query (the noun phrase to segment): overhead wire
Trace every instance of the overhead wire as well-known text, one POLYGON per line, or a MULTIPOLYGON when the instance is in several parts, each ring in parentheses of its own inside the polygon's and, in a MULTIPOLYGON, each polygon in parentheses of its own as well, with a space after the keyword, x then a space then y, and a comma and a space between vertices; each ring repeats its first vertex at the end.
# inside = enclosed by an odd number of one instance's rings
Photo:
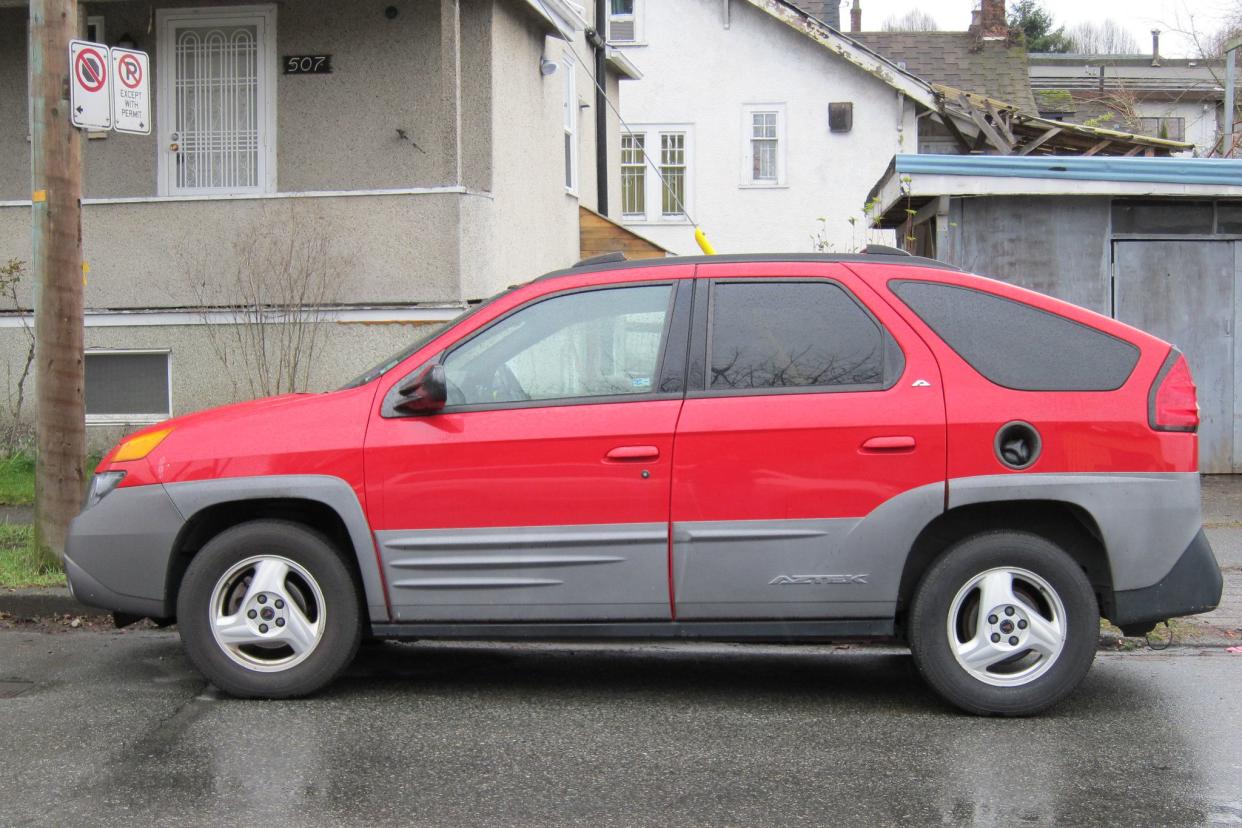
MULTIPOLYGON (((661 181, 663 191, 672 198, 681 214, 695 227, 696 239, 702 247, 706 242, 706 238, 674 188, 670 186, 668 179, 646 150, 645 141, 637 146, 644 159, 645 163, 651 167, 661 181)), ((575 61, 587 67, 587 74, 609 108, 617 118, 625 134, 633 136, 643 134, 634 131, 621 115, 618 108, 609 97, 606 89, 588 62, 584 61, 578 52, 572 40, 566 37, 564 41, 575 61)), ((544 0, 536 0, 546 16, 550 19, 555 19, 544 0)), ((599 21, 596 21, 596 34, 602 39, 602 28, 599 21)))

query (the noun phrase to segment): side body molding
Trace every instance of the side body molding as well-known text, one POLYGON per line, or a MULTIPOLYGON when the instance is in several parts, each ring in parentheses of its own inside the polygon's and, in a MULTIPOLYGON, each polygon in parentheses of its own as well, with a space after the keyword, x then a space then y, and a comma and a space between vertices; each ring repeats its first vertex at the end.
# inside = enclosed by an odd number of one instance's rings
POLYGON ((361 577, 369 617, 372 622, 387 622, 389 617, 377 560, 368 522, 354 490, 341 478, 323 475, 290 475, 231 478, 165 484, 166 492, 187 521, 206 508, 228 502, 267 499, 298 499, 318 502, 332 509, 341 519, 347 530, 361 577))

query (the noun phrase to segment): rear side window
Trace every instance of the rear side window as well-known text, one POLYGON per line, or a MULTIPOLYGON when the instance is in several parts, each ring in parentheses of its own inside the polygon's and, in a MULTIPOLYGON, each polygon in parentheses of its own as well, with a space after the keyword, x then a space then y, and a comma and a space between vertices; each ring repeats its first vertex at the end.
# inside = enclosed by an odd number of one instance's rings
POLYGON ((1140 355, 1137 346, 1088 326, 1026 304, 970 288, 918 281, 890 282, 890 287, 946 344, 989 381, 1011 389, 1030 391, 1103 391, 1121 388, 1133 370, 1140 355))
POLYGON ((885 375, 886 336, 868 313, 841 286, 828 282, 716 282, 712 294, 709 390, 743 390, 829 387, 876 388, 883 386, 885 375))

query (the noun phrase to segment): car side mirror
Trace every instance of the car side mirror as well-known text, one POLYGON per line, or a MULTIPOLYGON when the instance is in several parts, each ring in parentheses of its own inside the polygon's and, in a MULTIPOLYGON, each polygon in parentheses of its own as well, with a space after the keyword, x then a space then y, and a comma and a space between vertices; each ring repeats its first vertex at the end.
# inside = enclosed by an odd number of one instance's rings
POLYGON ((395 410, 410 414, 432 414, 444 408, 447 400, 447 384, 444 367, 438 364, 433 364, 424 369, 411 379, 398 388, 398 394, 403 398, 394 405, 395 410))

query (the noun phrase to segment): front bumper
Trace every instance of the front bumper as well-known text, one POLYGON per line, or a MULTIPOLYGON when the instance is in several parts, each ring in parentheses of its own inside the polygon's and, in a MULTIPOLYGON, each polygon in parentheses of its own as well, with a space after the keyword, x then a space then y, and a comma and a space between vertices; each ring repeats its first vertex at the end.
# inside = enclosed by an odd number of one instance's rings
POLYGON ((173 614, 167 602, 167 575, 175 540, 186 522, 161 484, 117 488, 72 521, 66 542, 65 567, 71 593, 81 603, 125 614, 166 618, 173 614))
POLYGON ((1208 612, 1216 608, 1222 596, 1223 578, 1210 544, 1201 528, 1198 533, 1167 575, 1154 585, 1148 587, 1115 592, 1112 612, 1109 619, 1127 635, 1143 634, 1153 628, 1156 623, 1171 618, 1208 612))

